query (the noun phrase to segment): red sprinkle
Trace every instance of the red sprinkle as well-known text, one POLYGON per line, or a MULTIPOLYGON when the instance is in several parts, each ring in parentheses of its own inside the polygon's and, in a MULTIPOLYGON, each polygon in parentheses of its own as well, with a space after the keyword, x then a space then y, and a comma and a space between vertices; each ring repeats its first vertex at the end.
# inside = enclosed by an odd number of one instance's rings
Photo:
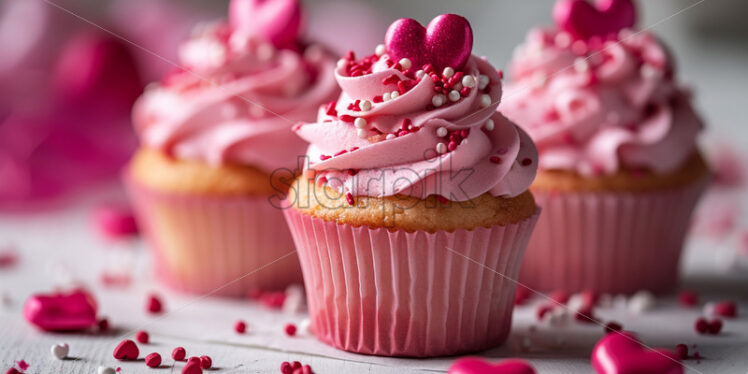
POLYGON ((336 105, 337 105, 336 101, 331 101, 327 106, 326 110, 326 114, 332 116, 337 116, 336 105))
POLYGON ((499 76, 499 79, 503 79, 504 77, 504 75, 503 70, 499 69, 498 68, 497 72, 499 76))
POLYGON ((181 372, 183 374, 202 374, 203 372, 198 359, 198 362, 189 363, 185 365, 181 372))
POLYGON ((162 312, 163 312, 163 304, 159 297, 158 296, 154 294, 150 294, 148 297, 147 303, 146 308, 147 306, 147 311, 152 314, 158 314, 162 312))
POLYGON ((342 115, 338 118, 342 121, 348 123, 352 123, 355 121, 355 117, 354 117, 350 115, 342 115))
POLYGON ((295 325, 290 323, 285 326, 284 330, 287 336, 295 336, 297 329, 295 325))
POLYGON ((394 74, 392 74, 382 80, 382 84, 387 85, 391 84, 395 84, 401 80, 398 75, 394 74))
POLYGON ((730 318, 735 318, 737 315, 737 304, 733 301, 723 301, 715 304, 714 309, 714 313, 719 316, 730 318))
POLYGON ((247 324, 243 321, 240 320, 235 323, 234 328, 235 332, 242 334, 246 332, 247 324))
POLYGON ((692 307, 698 305, 699 301, 699 297, 697 293, 693 291, 685 290, 680 292, 678 296, 678 301, 680 305, 687 307, 692 307))
POLYGON ((449 201, 446 197, 437 194, 435 197, 439 203, 443 204, 447 204, 449 201))
POLYGON ((553 310, 553 306, 551 305, 546 304, 539 306, 537 310, 536 311, 536 318, 539 322, 543 319, 545 315, 549 313, 553 310))
POLYGON ((532 164, 534 162, 529 158, 526 158, 521 161, 522 166, 528 166, 532 164))
POLYGON ((282 374, 292 374, 293 370, 291 363, 285 361, 281 363, 280 370, 282 374))
POLYGON ((374 97, 373 97, 372 101, 375 103, 382 103, 383 101, 383 97, 382 95, 378 95, 374 97))
POLYGON ((678 344, 675 349, 676 356, 680 359, 683 360, 688 358, 688 347, 684 344, 678 344))
POLYGON ((176 347, 172 352, 171 357, 176 361, 180 361, 184 360, 186 356, 186 352, 185 348, 181 347, 176 347))
POLYGON ((623 327, 620 323, 613 321, 609 321, 605 326, 605 332, 608 333, 622 331, 623 327))
POLYGON ((570 298, 570 294, 566 291, 561 289, 553 291, 550 295, 550 298, 557 303, 562 304, 566 304, 570 298))
POLYGON ((147 344, 149 341, 149 334, 145 331, 141 331, 138 331, 135 336, 136 340, 140 343, 147 344))
POLYGON ((694 327, 695 331, 700 334, 706 334, 709 330, 709 324, 706 320, 705 318, 698 318, 695 322, 694 327))
POLYGON ((320 155, 320 160, 323 161, 327 160, 333 157, 330 157, 332 156, 326 155, 322 154, 324 155, 320 155))
POLYGON ((23 374, 15 368, 14 367, 10 367, 5 373, 6 374, 23 374))
POLYGON ((500 164, 502 160, 501 158, 496 156, 493 156, 489 158, 491 162, 496 164, 500 164))
POLYGON ((353 61, 356 59, 355 56, 355 52, 351 50, 350 50, 348 51, 347 51, 344 57, 346 60, 353 61))
POLYGON ((200 361, 201 365, 200 365, 202 369, 210 369, 212 366, 212 360, 209 356, 205 355, 204 355, 200 357, 200 361))
POLYGON ((17 367, 23 371, 29 370, 28 369, 30 365, 26 362, 26 361, 22 359, 16 363, 19 366, 17 367))
POLYGON ((118 360, 136 360, 139 355, 139 350, 136 344, 131 340, 126 339, 120 342, 114 350, 113 353, 113 357, 118 360))
POLYGON ((196 364, 200 365, 201 363, 201 361, 199 357, 195 356, 191 356, 187 361, 187 364, 196 364))
POLYGON ((333 157, 336 157, 341 155, 347 153, 347 150, 343 149, 345 150, 342 150, 334 154, 333 157))
POLYGON ((152 353, 148 355, 147 355, 145 359, 145 363, 148 367, 153 368, 159 367, 161 365, 162 359, 159 353, 152 353))
POLYGON ((110 326, 109 325, 108 319, 104 318, 103 318, 98 321, 98 328, 100 332, 103 332, 108 331, 110 326))
POLYGON ((281 309, 286 298, 286 293, 283 291, 272 291, 268 292, 263 292, 259 299, 262 304, 267 307, 271 309, 281 309))
POLYGON ((723 323, 721 319, 715 319, 708 323, 708 332, 713 335, 716 335, 720 333, 722 329, 723 325, 723 323))
MULTIPOLYGON (((355 203, 355 201, 351 193, 350 192, 346 194, 346 201, 347 201, 349 205, 353 206, 355 203)), ((288 329, 288 326, 287 327, 288 329)))
POLYGON ((523 286, 518 286, 516 290, 514 302, 515 305, 521 305, 530 298, 530 290, 523 286))
POLYGON ((597 321, 596 317, 594 315, 594 311, 592 307, 582 307, 575 315, 575 319, 580 322, 585 323, 596 323, 597 321))

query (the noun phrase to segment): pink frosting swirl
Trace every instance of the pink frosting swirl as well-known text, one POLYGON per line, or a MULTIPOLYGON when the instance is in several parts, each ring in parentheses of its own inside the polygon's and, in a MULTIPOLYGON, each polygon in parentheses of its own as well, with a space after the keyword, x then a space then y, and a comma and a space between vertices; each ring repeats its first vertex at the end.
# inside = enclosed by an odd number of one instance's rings
POLYGON ((294 124, 314 118, 319 105, 335 98, 340 93, 332 73, 336 63, 328 51, 317 45, 301 46, 297 50, 277 49, 271 44, 249 35, 233 30, 224 23, 217 23, 198 33, 180 47, 180 61, 185 70, 178 71, 165 78, 162 83, 149 87, 134 107, 134 125, 142 143, 177 158, 200 160, 212 165, 231 163, 252 165, 267 171, 295 166, 298 155, 303 155, 307 145, 290 130, 294 124))
POLYGON ((524 45, 518 47, 511 65, 513 82, 507 87, 506 98, 499 109, 526 130, 537 144, 540 154, 540 168, 545 169, 569 170, 585 175, 613 174, 622 168, 644 168, 659 173, 669 172, 683 165, 695 151, 697 136, 704 126, 691 106, 689 93, 675 83, 672 58, 662 44, 650 33, 623 31, 618 40, 585 42, 574 41, 564 32, 535 29, 529 35, 524 45))
POLYGON ((383 57, 377 60, 369 73, 350 77, 344 65, 337 67, 336 78, 344 91, 332 111, 332 105, 321 109, 316 123, 304 124, 297 128, 298 134, 311 143, 308 153, 310 161, 309 168, 317 172, 317 177, 333 189, 356 196, 390 196, 398 194, 424 198, 431 195, 439 195, 454 201, 466 201, 488 192, 495 196, 514 197, 527 190, 535 176, 537 165, 537 151, 531 139, 520 129, 496 111, 502 94, 500 77, 497 71, 483 59, 472 56, 463 71, 455 74, 452 96, 442 95, 435 99, 437 73, 409 75, 383 57), (408 82, 406 90, 398 86, 398 82, 408 82), (393 99, 391 92, 404 90, 393 99))

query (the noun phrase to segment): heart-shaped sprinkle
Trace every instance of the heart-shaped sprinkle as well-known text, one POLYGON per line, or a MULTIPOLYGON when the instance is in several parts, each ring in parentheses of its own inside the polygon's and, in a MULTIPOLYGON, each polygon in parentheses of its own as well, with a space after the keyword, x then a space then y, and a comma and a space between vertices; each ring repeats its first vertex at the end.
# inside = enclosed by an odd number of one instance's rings
POLYGON ((201 369, 201 364, 198 359, 198 361, 197 362, 193 362, 187 363, 184 367, 181 372, 183 374, 202 374, 203 372, 202 367, 201 369))
POLYGON ((626 332, 616 332, 608 334, 599 341, 594 348, 591 358, 592 364, 598 374, 683 374, 684 370, 677 356, 674 352, 664 349, 650 349, 643 346, 634 334, 626 332))
POLYGON ((51 353, 54 358, 61 360, 67 358, 69 353, 69 345, 66 343, 59 343, 61 344, 56 344, 51 346, 51 353))
POLYGON ((286 48, 294 46, 300 32, 302 15, 301 7, 298 0, 232 0, 230 5, 229 16, 231 26, 236 31, 260 37, 270 42, 278 48, 286 48))
POLYGON ((162 359, 159 353, 154 352, 146 356, 145 361, 146 366, 153 368, 159 367, 161 365, 162 359))
POLYGON ((47 331, 71 331, 82 330, 94 326, 97 322, 97 306, 92 296, 83 290, 78 290, 68 294, 39 294, 33 295, 25 302, 23 313, 27 321, 40 328, 47 331))
POLYGON ((398 20, 391 25, 386 33, 385 40, 386 51, 391 59, 398 62, 405 57, 411 61, 411 71, 419 70, 426 64, 431 63, 439 72, 445 68, 450 67, 456 70, 460 70, 464 67, 472 53, 473 35, 469 22, 463 17, 452 14, 444 14, 433 19, 425 28, 416 20, 407 18, 398 20))
POLYGON ((565 31, 575 38, 581 40, 588 40, 594 37, 605 39, 612 35, 616 35, 623 29, 633 27, 636 23, 637 14, 633 0, 596 0, 594 5, 585 0, 558 0, 553 11, 553 18, 560 29, 565 31))
POLYGON ((118 360, 136 360, 139 355, 139 350, 135 342, 131 340, 123 340, 118 344, 113 353, 113 357, 118 360))
POLYGON ((448 370, 447 374, 536 374, 535 369, 528 363, 522 360, 515 359, 503 361, 495 364, 476 358, 464 358, 456 361, 448 370))

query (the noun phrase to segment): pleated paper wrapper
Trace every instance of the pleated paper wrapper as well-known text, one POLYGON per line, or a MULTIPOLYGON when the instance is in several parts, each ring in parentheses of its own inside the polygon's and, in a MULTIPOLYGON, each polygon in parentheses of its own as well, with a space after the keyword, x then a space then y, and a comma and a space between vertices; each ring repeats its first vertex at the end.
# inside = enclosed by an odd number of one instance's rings
POLYGON ((542 207, 543 211, 529 244, 520 276, 522 283, 536 290, 547 291, 562 289, 570 292, 593 290, 598 292, 631 294, 641 290, 663 293, 673 290, 677 283, 680 258, 695 205, 708 185, 708 177, 678 188, 653 192, 553 193, 533 191, 537 203, 542 207))
POLYGON ((284 211, 297 247, 303 270, 312 330, 321 341, 340 349, 357 353, 387 356, 432 357, 478 351, 496 346, 505 341, 510 329, 516 281, 525 248, 537 219, 537 214, 517 224, 467 230, 429 232, 421 231, 411 232, 339 224, 304 214, 292 208, 284 211))
POLYGON ((203 294, 211 292, 215 295, 242 297, 253 291, 281 290, 292 284, 301 284, 303 280, 292 238, 283 217, 282 210, 274 207, 266 196, 244 196, 232 197, 185 195, 165 193, 154 191, 125 176, 124 180, 141 229, 152 253, 153 271, 159 280, 174 289, 188 293, 203 294))

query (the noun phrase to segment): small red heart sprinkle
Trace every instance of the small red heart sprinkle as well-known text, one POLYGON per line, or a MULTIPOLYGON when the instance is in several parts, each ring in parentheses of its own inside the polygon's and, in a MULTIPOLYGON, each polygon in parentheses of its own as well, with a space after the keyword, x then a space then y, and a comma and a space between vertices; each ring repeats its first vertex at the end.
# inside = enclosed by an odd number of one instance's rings
POLYGON ((147 311, 152 314, 158 314, 162 312, 163 310, 163 304, 159 297, 154 294, 150 294, 148 298, 146 306, 147 311))
POLYGON ((449 368, 447 374, 536 374, 535 369, 525 361, 517 359, 506 360, 495 364, 476 358, 461 358, 454 362, 449 368))
POLYGON ((546 314, 550 313, 553 309, 553 305, 542 304, 544 305, 539 306, 537 310, 536 311, 536 319, 539 321, 543 320, 546 314))
POLYGON ((515 297, 514 301, 515 305, 521 305, 525 303, 530 297, 530 290, 525 287, 521 286, 518 286, 516 290, 515 297))
POLYGON ((556 290, 551 293, 550 298, 557 303, 563 304, 567 303, 570 297, 570 295, 567 291, 563 290, 556 290))
POLYGON ((162 361, 160 354, 156 353, 152 353, 148 355, 147 355, 145 359, 145 362, 147 366, 151 368, 155 368, 160 366, 162 361))
POLYGON ((5 374, 23 374, 15 368, 13 367, 12 367, 6 370, 5 374))
POLYGON ((124 340, 118 344, 113 353, 114 358, 118 360, 133 360, 137 359, 139 354, 139 349, 134 341, 128 339, 124 340))
POLYGON ((687 307, 692 307, 698 305, 699 301, 699 297, 697 293, 693 291, 685 290, 680 292, 678 296, 678 300, 680 305, 687 307))
POLYGON ((245 333, 247 326, 245 322, 240 320, 241 321, 237 321, 234 326, 234 330, 238 333, 241 334, 245 333))
POLYGON ((181 361, 185 359, 186 355, 186 350, 182 347, 176 347, 172 352, 172 358, 176 361, 181 361))
POLYGON ((201 364, 201 368, 204 369, 210 369, 212 366, 212 360, 209 356, 205 355, 204 355, 200 357, 201 364))
POLYGON ((138 331, 135 336, 137 341, 140 343, 147 344, 149 341, 149 334, 145 331, 144 331, 140 330, 142 331, 138 331))
POLYGON ((196 363, 192 362, 194 363, 187 363, 180 373, 185 374, 202 374, 203 370, 200 366, 200 362, 196 363))
POLYGON ((720 333, 722 329, 723 325, 723 321, 719 319, 715 319, 708 323, 708 332, 713 335, 716 335, 720 333))
POLYGON ((192 356, 187 360, 187 364, 201 364, 201 362, 200 358, 196 356, 192 356))
POLYGON ((737 315, 737 307, 735 301, 723 301, 715 304, 713 312, 716 315, 729 318, 735 318, 737 315))
POLYGON ((295 325, 290 323, 285 326, 284 330, 287 336, 295 336, 297 329, 295 325))
POLYGON ((688 347, 684 344, 678 344, 676 347, 675 351, 677 356, 682 360, 688 358, 688 347))
POLYGON ((636 336, 628 332, 618 332, 605 335, 594 347, 591 358, 592 364, 598 374, 684 374, 684 369, 675 353, 666 349, 650 348, 643 346, 636 336))
POLYGON ((694 324, 694 328, 696 332, 700 334, 704 334, 708 332, 709 330, 709 323, 703 318, 698 318, 695 322, 694 324))
POLYGON ((108 319, 104 318, 103 318, 98 321, 98 328, 100 332, 103 332, 108 331, 110 326, 109 325, 108 319))

